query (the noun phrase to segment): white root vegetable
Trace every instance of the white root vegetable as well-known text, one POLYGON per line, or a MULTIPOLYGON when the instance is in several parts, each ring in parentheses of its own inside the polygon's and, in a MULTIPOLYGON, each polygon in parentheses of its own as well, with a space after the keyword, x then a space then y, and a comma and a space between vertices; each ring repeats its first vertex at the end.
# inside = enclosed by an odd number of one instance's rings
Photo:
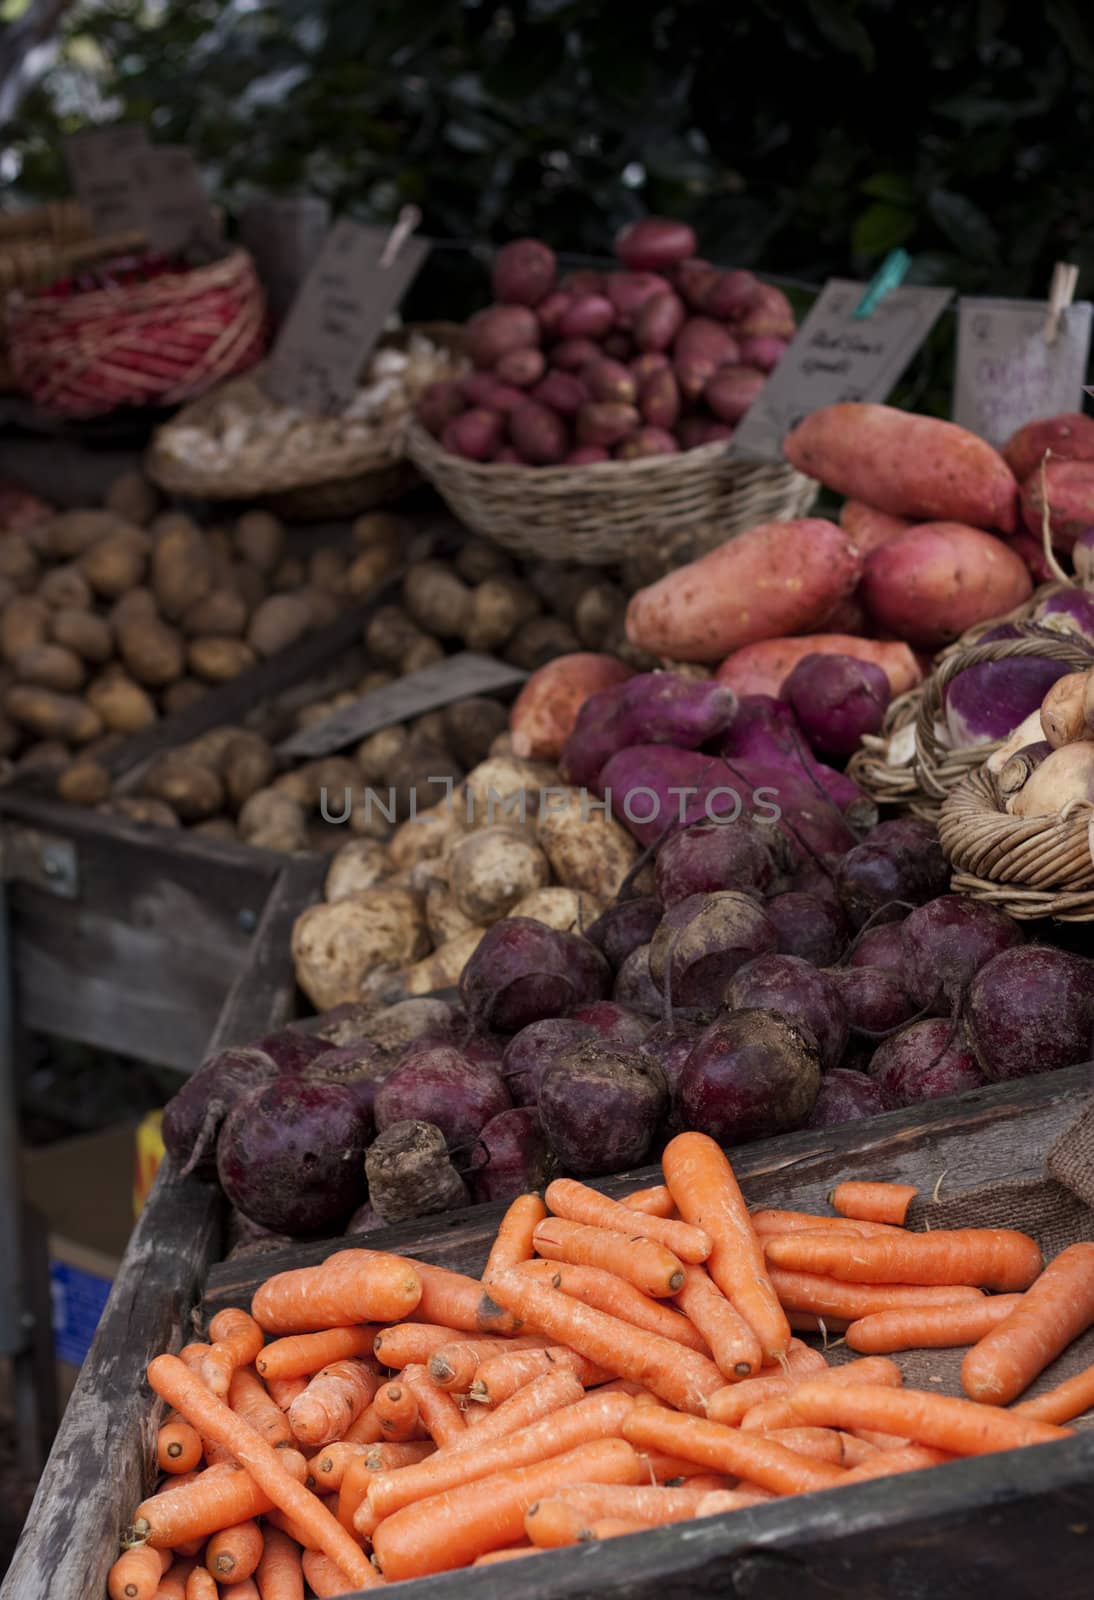
POLYGON ((547 886, 525 896, 512 907, 507 915, 531 919, 562 932, 570 931, 579 932, 588 927, 600 914, 604 907, 595 897, 581 890, 560 886, 547 886))
POLYGON ((1085 672, 1072 672, 1058 679, 1046 692, 1040 710, 1040 721, 1045 739, 1056 749, 1090 736, 1084 713, 1085 701, 1089 674, 1085 672))
POLYGON ((589 810, 581 789, 569 788, 552 797, 553 803, 540 818, 537 829, 539 841, 557 878, 566 886, 586 891, 605 904, 613 899, 638 856, 638 844, 621 825, 601 812, 589 810))
POLYGON ((1022 749, 1045 738, 1041 721, 1041 713, 1040 708, 1030 714, 986 760, 986 769, 994 774, 1000 773, 1009 760, 1022 749))
POLYGON ((419 897, 407 890, 381 886, 353 894, 332 904, 319 904, 305 910, 295 923, 291 942, 298 983, 319 1011, 362 998, 364 983, 377 968, 399 968, 422 959, 430 945, 419 897))
POLYGON ((442 945, 425 959, 404 969, 401 975, 404 992, 410 996, 425 995, 457 984, 464 967, 486 932, 484 928, 475 927, 442 945))
POLYGON ((366 838, 355 838, 340 847, 333 856, 324 884, 324 894, 327 902, 332 903, 375 886, 382 882, 387 874, 386 849, 380 841, 366 838))
POLYGON ((1009 797, 1006 804, 1010 814, 1025 818, 1055 815, 1078 803, 1094 802, 1094 740, 1082 740, 1054 749, 1030 775, 1024 785, 1009 797))
POLYGON ((501 918, 526 894, 549 883, 551 874, 547 859, 542 850, 519 830, 497 826, 479 830, 458 843, 449 853, 446 864, 449 886, 456 905, 473 924, 485 925, 501 918))

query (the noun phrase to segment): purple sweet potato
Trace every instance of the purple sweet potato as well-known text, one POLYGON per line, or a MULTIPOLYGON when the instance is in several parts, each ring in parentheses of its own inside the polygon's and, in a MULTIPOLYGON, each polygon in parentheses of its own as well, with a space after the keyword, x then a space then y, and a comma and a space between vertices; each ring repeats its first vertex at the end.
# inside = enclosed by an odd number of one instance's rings
POLYGON ((511 241, 499 250, 493 264, 492 282, 494 297, 499 302, 534 307, 539 307, 554 288, 557 269, 556 257, 549 246, 537 239, 524 238, 511 241))
POLYGON ((651 216, 626 225, 616 235, 614 246, 616 257, 632 272, 660 272, 694 256, 696 241, 694 230, 684 222, 651 216))
POLYGON ((726 985, 739 968, 756 957, 774 952, 777 941, 775 929, 753 897, 732 890, 692 896, 668 908, 650 944, 649 965, 654 985, 675 1005, 713 1009, 721 1004, 726 985))
POLYGON ((559 767, 567 783, 596 790, 601 771, 612 756, 632 746, 662 744, 686 751, 707 742, 729 727, 736 712, 736 696, 711 682, 689 679, 672 672, 641 673, 620 684, 591 695, 581 707, 573 730, 563 749, 559 767))
POLYGON ((843 812, 856 807, 864 796, 851 779, 816 759, 794 710, 785 700, 765 695, 747 695, 738 702, 737 714, 728 729, 711 743, 714 753, 732 761, 757 763, 767 767, 786 766, 799 776, 810 776, 843 812))
POLYGON ((806 656, 796 664, 780 691, 795 713, 811 745, 818 754, 839 759, 849 757, 858 749, 862 736, 879 733, 890 699, 889 681, 884 671, 873 663, 841 655, 815 654, 806 656))
POLYGON ((540 335, 539 323, 533 311, 523 305, 491 306, 474 314, 465 327, 467 351, 475 366, 480 369, 493 369, 501 358, 510 351, 538 344, 540 335))

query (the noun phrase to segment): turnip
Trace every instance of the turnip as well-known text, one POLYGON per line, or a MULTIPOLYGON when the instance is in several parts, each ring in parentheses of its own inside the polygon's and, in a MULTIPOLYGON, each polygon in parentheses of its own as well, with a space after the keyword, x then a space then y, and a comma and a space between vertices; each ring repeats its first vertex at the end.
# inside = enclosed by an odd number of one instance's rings
POLYGON ((850 966, 831 969, 829 975, 838 989, 851 1030, 871 1036, 878 1036, 895 1030, 910 1022, 918 1010, 897 973, 880 967, 866 966, 850 966))
POLYGON ((889 680, 884 671, 874 663, 847 656, 828 654, 810 654, 799 660, 783 684, 780 693, 793 709, 811 745, 819 754, 843 759, 854 753, 864 735, 879 733, 890 698, 889 680))
POLYGON ((678 1077, 675 1107, 684 1127, 706 1133, 721 1144, 730 1146, 802 1127, 813 1110, 822 1078, 816 1044, 811 1034, 787 1018, 763 1009, 737 1011, 718 1018, 700 1037, 678 1077))
POLYGON ((499 1113, 481 1130, 473 1155, 470 1182, 475 1202, 509 1202, 519 1195, 542 1189, 548 1177, 549 1155, 538 1112, 534 1107, 520 1106, 499 1113))
POLYGON ((1017 657, 970 666, 952 678, 943 693, 943 705, 947 729, 954 746, 967 747, 1006 738, 1031 714, 1038 711, 1048 689, 1068 671, 1064 664, 1037 657, 1017 657))
POLYGON ((665 841, 658 852, 656 864, 656 880, 658 895, 666 907, 694 894, 730 889, 762 895, 770 889, 775 877, 775 863, 770 841, 770 829, 766 834, 755 824, 738 821, 726 823, 699 822, 681 829, 665 841))
MULTIPOLYGON (((223 1121, 234 1104, 257 1086, 276 1077, 279 1069, 270 1055, 256 1046, 226 1049, 205 1060, 166 1106, 163 1113, 161 1131, 165 1149, 184 1175, 210 1176, 216 1168, 216 1142, 223 1121)), ((320 1040, 323 1051, 329 1048, 325 1040, 320 1040)))
POLYGON ((912 1024, 879 1045, 869 1064, 869 1075, 901 1105, 908 1105, 982 1087, 984 1079, 969 1048, 963 1029, 949 1019, 933 1018, 912 1024))
POLYGON ((874 1116, 897 1107, 899 1101, 880 1084, 862 1072, 836 1067, 825 1074, 812 1112, 806 1124, 810 1128, 831 1127, 874 1116))
POLYGON ((943 895, 917 908, 900 924, 908 992, 920 1006, 930 1006, 937 1015, 951 1014, 972 976, 995 955, 1022 941, 1018 924, 1005 913, 988 904, 960 895, 943 895))
POLYGON ((369 1148, 365 1161, 370 1200, 378 1216, 386 1223, 394 1223, 458 1208, 469 1201, 467 1187, 451 1161, 442 1130, 427 1120, 397 1122, 381 1133, 369 1148))
POLYGON ((836 867, 836 878, 845 912, 853 927, 860 927, 885 906, 895 901, 920 904, 944 892, 949 880, 949 867, 934 830, 930 825, 913 818, 902 818, 878 824, 861 844, 847 851, 836 867))
POLYGON ((667 1088, 661 1068, 649 1057, 595 1040, 579 1043, 546 1068, 540 1081, 539 1112, 548 1142, 562 1169, 579 1176, 615 1173, 640 1164, 649 1153, 667 1103, 667 1088))
POLYGON ((798 957, 819 967, 831 966, 837 961, 845 946, 847 937, 845 920, 836 899, 801 891, 789 891, 769 897, 764 904, 765 913, 776 929, 779 953, 798 957))
POLYGON ((428 1121, 440 1128, 451 1151, 469 1145, 491 1118, 511 1106, 510 1096, 500 1076, 489 1068, 472 1064, 453 1046, 439 1045, 409 1054, 382 1082, 375 1096, 374 1115, 379 1133, 403 1121, 428 1121))
POLYGON ((724 1007, 731 1011, 757 1009, 772 1011, 798 1023, 816 1042, 822 1072, 836 1066, 843 1054, 848 1038, 848 1017, 838 984, 832 976, 798 957, 774 953, 760 957, 739 968, 724 990, 724 1007))
POLYGON ((527 918, 508 916, 488 929, 465 966, 460 979, 460 996, 475 1025, 503 1033, 515 1033, 532 1021, 562 1015, 582 1005, 607 996, 611 981, 611 971, 601 951, 579 935, 558 931, 527 918))
POLYGON ((1094 1052, 1094 963, 1079 955, 1048 947, 1032 945, 1004 950, 981 967, 969 984, 963 1014, 971 1048, 986 1079, 1004 1081, 1087 1061, 1094 1052))
POLYGON ((573 1019, 551 1017, 532 1022, 513 1036, 504 1052, 501 1073, 512 1099, 517 1106, 534 1106, 538 1100, 540 1079, 547 1066, 573 1046, 596 1036, 590 1024, 573 1019))
POLYGON ((691 896, 668 909, 651 942, 649 953, 650 975, 655 985, 675 1005, 715 1009, 721 1002, 725 985, 740 966, 760 955, 773 952, 777 942, 776 930, 754 899, 735 890, 691 896))
POLYGON ((612 998, 615 1003, 632 1011, 651 1017, 660 1017, 664 1009, 664 1001, 660 990, 651 977, 649 960, 650 946, 646 945, 634 949, 620 966, 613 985, 612 998))
POLYGON ((663 914, 662 903, 651 895, 618 902, 608 907, 585 931, 585 937, 602 951, 611 966, 617 971, 629 954, 640 945, 648 944, 663 914))
POLYGON ((573 1020, 587 1024, 604 1041, 622 1046, 639 1045, 650 1030, 651 1024, 648 1018, 613 1000, 605 1000, 582 1007, 573 1013, 573 1020))

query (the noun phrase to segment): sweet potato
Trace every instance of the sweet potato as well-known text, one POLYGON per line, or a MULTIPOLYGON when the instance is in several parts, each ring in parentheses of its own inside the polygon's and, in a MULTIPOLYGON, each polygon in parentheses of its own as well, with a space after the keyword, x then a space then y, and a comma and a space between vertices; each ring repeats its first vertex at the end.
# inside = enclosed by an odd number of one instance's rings
POLYGON ((847 534, 833 523, 817 518, 765 522, 634 594, 627 611, 626 632, 631 643, 674 660, 716 662, 744 645, 816 627, 858 580, 861 562, 847 534))
POLYGON ((734 689, 739 696, 766 694, 777 699, 781 685, 799 660, 810 654, 820 653, 839 654, 874 662, 886 672, 894 696, 913 687, 922 680, 922 671, 909 645, 899 642, 885 642, 834 633, 767 640, 736 651, 723 662, 716 672, 716 677, 734 689))
POLYGON ((509 724, 513 737, 513 751, 519 757, 550 761, 557 760, 577 718, 581 706, 592 694, 630 677, 630 669, 612 656, 584 652, 556 658, 535 672, 523 687, 510 712, 509 724))
POLYGON ((1001 448, 1001 453, 1019 483, 1024 483, 1033 471, 1038 468, 1046 452, 1050 452, 1053 459, 1094 460, 1094 419, 1080 412, 1064 412, 1052 417, 1033 421, 1018 429, 1001 448))
MULTIPOLYGON (((1072 460, 1050 460, 1043 471, 1049 508, 1052 545, 1059 550, 1070 551, 1080 534, 1094 523, 1094 460, 1076 459, 1072 460)), ((1041 469, 1038 465, 1023 484, 1021 495, 1022 516, 1026 526, 1037 541, 1041 543, 1044 500, 1041 469)))
POLYGON ((935 650, 974 625, 1007 612, 1028 599, 1033 590, 1029 571, 1019 556, 998 538, 957 522, 942 521, 918 524, 870 554, 863 569, 862 592, 868 611, 881 628, 923 649, 935 650))
POLYGON ((838 492, 896 516, 905 516, 920 521, 950 521, 1012 533, 1016 525, 1018 486, 1013 473, 995 449, 974 434, 952 423, 878 404, 844 402, 824 407, 808 415, 784 440, 784 455, 793 466, 838 492))
POLYGON ((891 515, 856 500, 846 500, 840 510, 839 517, 840 526, 848 532, 864 560, 871 551, 888 542, 915 524, 911 519, 891 515))

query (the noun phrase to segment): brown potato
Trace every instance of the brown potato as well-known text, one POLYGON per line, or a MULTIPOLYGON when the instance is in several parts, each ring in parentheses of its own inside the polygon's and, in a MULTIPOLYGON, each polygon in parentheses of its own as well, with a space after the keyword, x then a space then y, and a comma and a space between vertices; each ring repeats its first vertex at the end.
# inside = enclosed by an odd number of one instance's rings
POLYGON ((153 762, 143 777, 141 788, 145 795, 162 800, 169 804, 183 822, 192 822, 213 816, 224 808, 224 788, 218 775, 209 768, 190 760, 184 750, 169 753, 153 762))
POLYGON ((86 662, 101 664, 111 659, 114 652, 113 636, 109 625, 104 618, 92 612, 80 609, 59 609, 53 613, 50 624, 50 636, 54 643, 76 653, 86 662))
POLYGON ((58 777, 56 786, 59 798, 75 805, 86 806, 96 805, 109 797, 111 790, 111 780, 107 770, 94 760, 85 757, 80 758, 64 769, 58 777))
POLYGON ((491 651, 499 649, 524 624, 537 615, 541 607, 533 590, 520 580, 503 576, 484 580, 472 593, 471 611, 463 635, 467 647, 472 650, 491 651))
POLYGON ((423 713, 416 718, 410 726, 409 732, 411 741, 415 746, 423 746, 446 749, 446 726, 443 713, 438 710, 423 713))
POLYGON ((442 646, 433 638, 423 637, 411 645, 400 658, 399 665, 400 676, 407 676, 412 673, 420 671, 445 659, 445 652, 442 646))
POLYGON ((12 663, 26 651, 43 645, 47 640, 50 616, 47 606, 35 596, 18 596, 6 605, 0 619, 0 654, 6 662, 12 663))
POLYGON ((20 756, 15 765, 17 771, 39 773, 46 775, 60 772, 71 759, 71 751, 68 745, 61 740, 55 739, 48 739, 34 744, 20 756))
POLYGON ((309 611, 309 631, 324 627, 336 618, 340 610, 339 602, 333 593, 315 586, 306 586, 295 593, 307 604, 309 611))
POLYGON ((626 609, 626 597, 617 585, 606 582, 588 584, 578 599, 573 612, 574 630, 582 646, 587 650, 608 651, 615 640, 623 637, 623 625, 626 609))
POLYGON ((452 749, 465 768, 470 769, 488 757, 494 739, 508 727, 508 713, 506 708, 498 702, 484 697, 469 697, 448 706, 442 714, 442 740, 447 747, 452 749))
POLYGON ((232 564, 231 573, 231 585, 241 595, 250 615, 260 606, 267 596, 267 584, 264 575, 251 563, 244 561, 238 561, 232 564))
POLYGON ((146 796, 125 795, 114 798, 97 808, 101 813, 116 816, 140 826, 177 829, 181 826, 179 817, 171 806, 164 800, 146 796))
POLYGON ((133 470, 121 474, 110 485, 105 500, 107 510, 128 521, 139 526, 145 526, 156 516, 160 506, 160 496, 158 490, 139 471, 133 470))
POLYGON ((472 538, 463 543, 454 558, 454 567, 459 576, 468 584, 477 585, 489 577, 511 575, 513 571, 513 560, 498 547, 485 540, 472 538))
POLYGON ((268 577, 269 589, 278 592, 285 592, 299 589, 305 584, 307 575, 304 563, 301 559, 294 557, 285 557, 268 577))
POLYGON ((241 727, 229 724, 223 724, 206 731, 190 741, 184 747, 188 758, 219 772, 226 752, 235 738, 247 731, 241 727))
POLYGON ((183 678, 165 687, 161 698, 164 712, 168 715, 175 715, 184 711, 204 697, 208 691, 206 685, 192 678, 183 678))
POLYGON ((39 572, 39 559, 29 542, 22 534, 6 531, 0 539, 0 576, 8 580, 20 591, 33 588, 39 572))
POLYGON ((408 743, 407 731, 399 724, 378 731, 364 740, 358 747, 355 753, 356 763, 366 783, 379 783, 384 781, 395 763, 405 755, 408 743))
POLYGON ((107 614, 107 618, 112 628, 116 629, 131 622, 159 619, 155 598, 150 589, 139 585, 126 593, 116 601, 107 614))
POLYGON ((444 797, 446 780, 453 788, 462 781, 463 773, 450 754, 441 748, 411 741, 404 757, 397 761, 387 775, 387 784, 394 792, 397 815, 401 819, 430 808, 440 798, 444 797))
POLYGON ((385 847, 378 841, 359 837, 339 844, 325 879, 324 898, 330 903, 378 885, 388 874, 385 847))
POLYGON ((68 609, 73 608, 87 610, 92 604, 92 596, 89 584, 75 564, 70 563, 55 567, 43 575, 36 591, 37 597, 51 607, 68 609))
POLYGON ((31 685, 16 685, 8 690, 4 697, 4 710, 13 721, 47 740, 62 740, 72 744, 85 744, 103 733, 103 720, 92 706, 74 697, 31 685))
POLYGON ((235 735, 224 749, 220 763, 220 769, 228 802, 234 811, 238 811, 251 796, 270 783, 276 769, 276 759, 272 750, 265 740, 255 733, 242 732, 235 735))
POLYGON ((127 735, 141 731, 155 723, 157 716, 155 704, 145 690, 123 673, 100 676, 87 686, 86 699, 100 717, 105 727, 113 731, 127 735))
POLYGON ((96 594, 108 598, 116 598, 142 583, 147 566, 148 536, 143 530, 134 528, 114 534, 94 545, 77 559, 79 570, 96 594))
POLYGON ((359 516, 352 525, 352 535, 355 543, 364 550, 386 545, 397 548, 403 545, 413 531, 412 525, 403 518, 391 513, 382 511, 372 511, 359 516))
POLYGON ((124 663, 136 681, 151 687, 162 687, 181 677, 184 671, 184 647, 182 638, 176 630, 164 622, 150 620, 125 623, 117 629, 119 652, 124 663))
POLYGON ((520 628, 506 646, 503 652, 505 660, 527 671, 532 672, 559 656, 578 652, 581 647, 577 637, 567 624, 558 618, 542 616, 532 619, 520 628))
POLYGON ((183 615, 180 624, 183 633, 191 637, 205 637, 212 636, 238 638, 243 634, 248 619, 248 608, 241 594, 230 587, 214 589, 190 606, 183 615))
POLYGON ((58 644, 43 644, 19 653, 13 663, 16 676, 21 682, 34 684, 63 693, 75 692, 81 688, 86 677, 84 664, 78 655, 58 644))
POLYGON ((187 517, 177 516, 170 519, 160 518, 151 557, 151 584, 161 615, 171 622, 179 621, 190 607, 208 595, 212 586, 212 562, 208 546, 200 528, 187 517))
POLYGON ((258 791, 248 798, 241 809, 238 818, 239 835, 244 841, 257 847, 291 852, 306 849, 308 841, 307 821, 304 809, 289 796, 268 788, 258 791))
POLYGON ((322 547, 312 552, 308 562, 307 585, 339 596, 342 592, 349 559, 345 552, 334 548, 322 547))
POLYGON ((285 542, 285 530, 283 524, 268 511, 252 510, 241 515, 235 524, 235 545, 240 555, 261 573, 271 573, 276 569, 282 558, 285 542))
POLYGON ((344 590, 354 598, 362 598, 370 594, 382 584, 401 564, 398 550, 383 546, 376 546, 363 551, 354 558, 344 575, 344 590))
POLYGON ((21 733, 7 717, 0 716, 0 757, 10 757, 21 743, 21 733))
POLYGON ((187 652, 187 661, 189 669, 196 677, 212 683, 227 682, 256 664, 256 657, 252 648, 241 639, 211 636, 191 640, 187 652))
POLYGON ((278 594, 270 597, 259 606, 251 618, 246 637, 250 647, 263 657, 269 657, 291 646, 307 633, 311 625, 311 612, 307 601, 297 594, 278 594))
POLYGON ((48 524, 48 549, 55 559, 66 560, 77 558, 99 541, 133 528, 135 524, 109 510, 78 510, 61 513, 48 524))
POLYGON ((402 607, 393 604, 380 607, 373 614, 366 625, 364 643, 370 657, 383 664, 398 667, 403 657, 410 648, 425 637, 420 630, 402 607))
POLYGON ((396 680, 396 673, 385 669, 374 669, 365 673, 358 682, 356 686, 356 692, 359 697, 372 693, 396 680))
POLYGON ((448 563, 438 560, 416 562, 409 570, 403 583, 402 595, 405 608, 415 623, 427 633, 439 638, 457 638, 462 636, 470 618, 473 591, 460 579, 448 563))
POLYGON ((228 842, 234 842, 238 837, 235 823, 227 817, 212 817, 204 820, 194 825, 192 831, 203 836, 228 842))

